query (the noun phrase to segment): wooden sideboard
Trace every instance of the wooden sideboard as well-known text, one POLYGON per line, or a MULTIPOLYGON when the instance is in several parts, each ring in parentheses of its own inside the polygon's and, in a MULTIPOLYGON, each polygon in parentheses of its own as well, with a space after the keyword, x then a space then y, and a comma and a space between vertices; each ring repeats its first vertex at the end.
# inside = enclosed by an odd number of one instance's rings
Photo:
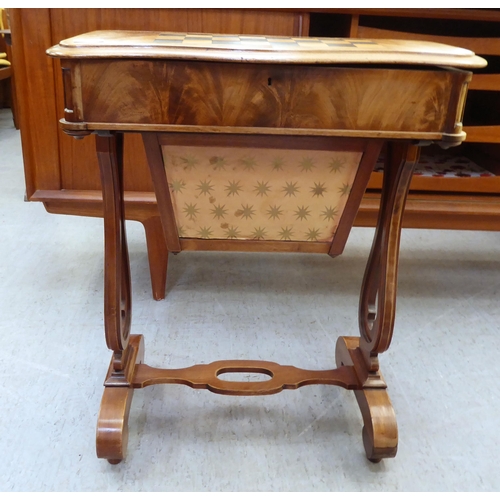
MULTIPOLYGON (((103 212, 98 167, 92 141, 76 141, 62 133, 57 123, 64 110, 63 87, 59 61, 45 56, 46 49, 64 39, 89 31, 108 29, 183 31, 274 35, 420 39, 446 43, 470 49, 488 60, 488 67, 473 76, 464 121, 467 140, 461 147, 451 149, 446 164, 461 167, 468 162, 485 170, 475 177, 451 176, 441 173, 414 177, 406 208, 404 227, 499 230, 500 226, 500 66, 500 11, 496 9, 279 9, 256 10, 238 9, 11 9, 10 18, 26 182, 26 196, 29 201, 42 201, 47 211, 52 213, 101 217, 103 212)), ((156 202, 143 146, 138 135, 130 134, 125 141, 125 210, 127 219, 140 221, 145 227, 155 299, 161 299, 164 294, 167 249, 162 233, 156 202)), ((382 173, 374 171, 356 220, 356 225, 375 225, 379 205, 382 173)))

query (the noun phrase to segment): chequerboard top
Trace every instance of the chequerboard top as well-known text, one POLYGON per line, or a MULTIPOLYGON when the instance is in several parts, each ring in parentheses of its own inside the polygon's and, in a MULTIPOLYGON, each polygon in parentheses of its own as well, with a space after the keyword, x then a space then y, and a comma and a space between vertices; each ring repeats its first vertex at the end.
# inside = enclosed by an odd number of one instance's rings
POLYGON ((342 38, 318 38, 253 35, 236 35, 162 32, 118 31, 95 31, 64 40, 46 52, 53 57, 76 58, 117 58, 134 57, 268 63, 293 63, 297 64, 312 63, 401 64, 440 65, 471 68, 486 66, 486 61, 469 50, 431 42, 400 40, 379 40, 342 38))

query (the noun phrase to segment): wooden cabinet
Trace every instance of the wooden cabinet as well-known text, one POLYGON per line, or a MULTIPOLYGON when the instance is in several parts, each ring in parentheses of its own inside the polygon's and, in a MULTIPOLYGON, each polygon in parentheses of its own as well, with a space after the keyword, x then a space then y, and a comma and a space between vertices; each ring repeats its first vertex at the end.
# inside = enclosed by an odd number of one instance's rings
MULTIPOLYGON (((356 38, 428 40, 467 48, 488 59, 488 67, 475 73, 471 82, 464 119, 464 129, 467 134, 466 144, 446 151, 436 149, 422 156, 420 166, 413 178, 404 221, 404 227, 499 230, 500 226, 500 106, 500 9, 330 9, 310 13, 310 34, 325 36, 344 36, 356 38)), ((382 184, 382 172, 375 172, 372 176, 357 222, 360 226, 373 224, 373 216, 376 212, 379 192, 382 184)))
MULTIPOLYGON (((464 119, 467 142, 458 148, 439 150, 425 159, 428 167, 453 166, 459 175, 452 176, 449 172, 414 176, 403 226, 415 227, 499 230, 500 226, 500 175, 500 140, 500 9, 266 9, 11 9, 10 17, 26 181, 27 200, 43 202, 50 213, 92 216, 102 216, 102 199, 97 161, 92 141, 79 141, 67 136, 59 129, 58 120, 64 116, 63 87, 59 62, 46 56, 45 50, 61 40, 83 33, 100 29, 152 30, 303 36, 415 39, 438 41, 471 49, 488 60, 489 66, 473 77, 464 119), (467 177, 468 166, 479 171, 472 177, 467 177)), ((125 142, 125 194, 127 218, 144 223, 156 299, 161 298, 166 248, 161 233, 155 198, 142 144, 137 134, 129 134, 125 142)), ((374 172, 356 220, 356 225, 374 225, 377 217, 382 172, 374 172)))
MULTIPOLYGON (((59 61, 49 58, 44 51, 62 40, 86 32, 102 29, 153 30, 282 35, 303 35, 308 33, 308 15, 300 12, 215 9, 11 9, 11 24, 19 100, 21 133, 26 181, 26 196, 28 200, 43 202, 47 211, 51 213, 102 217, 102 198, 97 160, 93 141, 78 141, 64 134, 58 126, 58 120, 64 116, 63 88, 59 61)), ((166 247, 164 242, 151 180, 141 139, 137 134, 128 134, 125 141, 125 186, 126 218, 141 222, 145 228, 154 294, 157 299, 164 296, 166 265, 166 247)))

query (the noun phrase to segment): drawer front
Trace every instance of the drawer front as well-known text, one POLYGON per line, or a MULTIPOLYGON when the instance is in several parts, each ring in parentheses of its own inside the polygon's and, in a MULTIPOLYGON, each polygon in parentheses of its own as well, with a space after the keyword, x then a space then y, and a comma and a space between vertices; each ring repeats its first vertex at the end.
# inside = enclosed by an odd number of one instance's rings
POLYGON ((461 105, 470 76, 469 72, 413 69, 387 69, 314 66, 301 66, 216 63, 150 60, 96 61, 89 60, 80 62, 78 69, 73 71, 73 78, 81 79, 73 84, 80 92, 75 99, 81 102, 81 117, 75 120, 89 123, 178 125, 189 126, 257 127, 290 129, 372 131, 391 132, 460 133, 461 105))

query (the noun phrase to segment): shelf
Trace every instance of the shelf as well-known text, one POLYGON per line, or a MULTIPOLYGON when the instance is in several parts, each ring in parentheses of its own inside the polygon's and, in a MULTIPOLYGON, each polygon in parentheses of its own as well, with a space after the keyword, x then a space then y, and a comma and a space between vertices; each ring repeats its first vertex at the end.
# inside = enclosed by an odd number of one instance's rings
POLYGON ((484 55, 500 55, 500 38, 484 37, 486 38, 478 38, 451 36, 431 35, 416 33, 410 33, 394 30, 390 30, 361 26, 358 27, 357 37, 362 38, 416 40, 429 41, 465 48, 471 50, 477 54, 484 55))
POLYGON ((475 73, 469 86, 469 90, 472 90, 497 91, 500 87, 500 74, 482 74, 476 75, 475 73))
MULTIPOLYGON (((416 167, 410 188, 411 192, 452 192, 475 193, 498 193, 500 189, 500 177, 487 170, 466 156, 443 152, 428 154, 424 150, 421 155, 419 163, 416 167)), ((380 158, 370 179, 368 189, 381 189, 383 180, 383 158, 380 158)))
MULTIPOLYGON (((407 199, 403 221, 403 228, 446 229, 500 231, 500 200, 498 196, 482 195, 452 194, 448 195, 441 193, 410 193, 407 199)), ((374 226, 377 219, 380 202, 380 192, 367 192, 364 197, 355 221, 355 226, 374 226)))
POLYGON ((464 129, 467 135, 466 140, 467 142, 486 143, 496 143, 500 144, 500 125, 484 125, 480 126, 465 126, 464 129))

